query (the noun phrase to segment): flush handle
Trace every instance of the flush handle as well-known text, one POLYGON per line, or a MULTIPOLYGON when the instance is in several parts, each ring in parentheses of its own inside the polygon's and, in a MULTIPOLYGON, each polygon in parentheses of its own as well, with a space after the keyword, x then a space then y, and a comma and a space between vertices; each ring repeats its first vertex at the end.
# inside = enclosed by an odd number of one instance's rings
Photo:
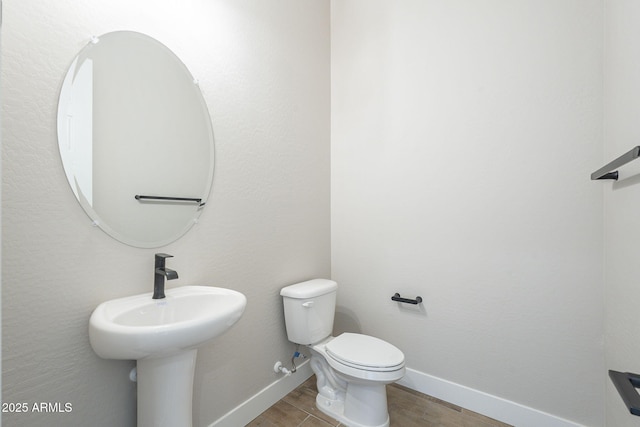
POLYGON ((310 308, 314 306, 314 302, 312 301, 307 301, 302 304, 303 307, 310 308))

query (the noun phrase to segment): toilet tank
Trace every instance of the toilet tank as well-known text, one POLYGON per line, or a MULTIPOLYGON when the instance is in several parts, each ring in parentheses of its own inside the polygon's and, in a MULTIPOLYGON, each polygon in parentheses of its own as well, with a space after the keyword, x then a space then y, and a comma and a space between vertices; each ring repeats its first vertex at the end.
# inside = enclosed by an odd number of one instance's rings
POLYGON ((286 329, 289 341, 294 343, 306 345, 316 343, 331 335, 334 321, 337 286, 335 281, 324 279, 315 279, 288 286, 283 288, 280 293, 283 298, 286 329))

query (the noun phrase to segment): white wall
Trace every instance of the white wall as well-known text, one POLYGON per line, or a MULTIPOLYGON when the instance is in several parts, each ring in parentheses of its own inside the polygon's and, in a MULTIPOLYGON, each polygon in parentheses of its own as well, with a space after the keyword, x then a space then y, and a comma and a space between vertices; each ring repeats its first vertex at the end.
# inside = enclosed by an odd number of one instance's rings
POLYGON ((191 284, 222 285, 245 293, 249 302, 244 316, 232 331, 199 351, 194 393, 194 425, 206 426, 278 378, 271 370, 276 360, 286 360, 294 349, 286 340, 279 287, 330 273, 329 156, 329 4, 326 0, 212 1, 42 1, 4 0, 2 45, 2 228, 3 402, 71 402, 74 411, 67 414, 2 414, 4 426, 135 426, 135 386, 127 379, 134 362, 100 360, 90 349, 87 330, 90 313, 99 303, 112 298, 152 291, 154 252, 174 254, 169 265, 181 275, 167 287, 191 284), (212 194, 198 224, 178 242, 156 250, 127 247, 92 226, 68 187, 57 150, 55 122, 58 95, 66 69, 90 36, 123 29, 144 32, 170 47, 198 78, 211 114, 216 142, 216 169, 212 194))
POLYGON ((411 368, 591 426, 604 425, 605 383, 608 426, 636 425, 604 373, 607 369, 640 372, 634 302, 638 295, 634 255, 638 165, 620 170, 628 179, 617 184, 589 182, 590 172, 635 145, 639 98, 638 5, 633 0, 533 1, 340 0, 332 2, 332 83, 329 87, 329 13, 327 1, 175 1, 47 2, 4 0, 2 36, 2 161, 3 402, 72 402, 72 414, 3 416, 4 425, 135 425, 135 386, 126 379, 133 362, 102 361, 91 352, 86 331, 90 311, 103 300, 150 290, 153 250, 130 249, 93 228, 68 189, 57 151, 55 124, 57 98, 66 67, 91 35, 125 29, 148 33, 173 49, 199 79, 213 119, 216 142, 216 174, 212 197, 198 225, 181 240, 160 250, 176 255, 171 262, 182 278, 168 287, 196 283, 226 286, 244 292, 250 298, 246 313, 234 330, 199 352, 194 400, 195 424, 206 426, 274 380, 272 361, 289 356, 277 292, 283 284, 329 274, 329 96, 332 92, 332 275, 340 284, 338 328, 374 333, 404 349, 411 368), (423 311, 397 305, 388 299, 394 292, 426 298, 423 311), (606 292, 606 370, 603 358, 603 273, 606 292), (603 59, 602 24, 606 29, 603 59))
POLYGON ((536 0, 507 1, 339 0, 331 1, 332 149, 332 277, 340 284, 338 327, 374 334, 399 346, 413 369, 589 426, 602 426, 604 417, 603 281, 602 193, 598 183, 590 182, 589 175, 602 162, 602 1, 536 0), (393 293, 425 298, 422 311, 390 302, 393 293))
MULTIPOLYGON (((637 161, 619 169, 620 179, 617 183, 607 182, 601 184, 605 197, 605 255, 606 325, 606 367, 616 371, 640 373, 640 324, 637 313, 637 302, 640 297, 640 273, 637 268, 638 243, 640 239, 640 232, 636 224, 640 211, 640 166, 637 161)), ((640 56, 637 45, 640 35, 640 3, 632 0, 607 0, 605 12, 605 84, 604 135, 605 147, 602 165, 616 158, 640 143, 640 56)), ((624 427, 638 426, 639 418, 630 414, 611 381, 607 378, 606 411, 607 426, 624 427)))

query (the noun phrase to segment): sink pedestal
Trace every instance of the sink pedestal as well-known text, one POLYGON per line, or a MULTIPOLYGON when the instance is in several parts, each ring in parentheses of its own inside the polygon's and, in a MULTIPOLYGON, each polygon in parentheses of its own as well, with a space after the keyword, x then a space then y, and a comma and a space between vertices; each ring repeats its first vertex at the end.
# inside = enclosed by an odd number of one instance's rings
POLYGON ((172 356, 145 358, 137 361, 137 427, 192 427, 192 405, 193 381, 197 349, 183 351, 172 356))

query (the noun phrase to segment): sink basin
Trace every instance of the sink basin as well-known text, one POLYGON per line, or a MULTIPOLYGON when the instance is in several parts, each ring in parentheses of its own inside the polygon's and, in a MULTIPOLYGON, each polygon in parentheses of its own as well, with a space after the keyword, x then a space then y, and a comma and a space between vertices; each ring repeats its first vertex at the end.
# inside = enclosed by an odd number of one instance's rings
POLYGON ((197 347, 223 333, 239 320, 246 305, 246 297, 239 292, 224 288, 201 286, 185 286, 166 290, 166 298, 157 300, 152 299, 152 292, 108 301, 101 304, 95 309, 90 319, 89 334, 92 347, 99 356, 106 359, 130 359, 137 360, 154 357, 164 357, 197 347))

